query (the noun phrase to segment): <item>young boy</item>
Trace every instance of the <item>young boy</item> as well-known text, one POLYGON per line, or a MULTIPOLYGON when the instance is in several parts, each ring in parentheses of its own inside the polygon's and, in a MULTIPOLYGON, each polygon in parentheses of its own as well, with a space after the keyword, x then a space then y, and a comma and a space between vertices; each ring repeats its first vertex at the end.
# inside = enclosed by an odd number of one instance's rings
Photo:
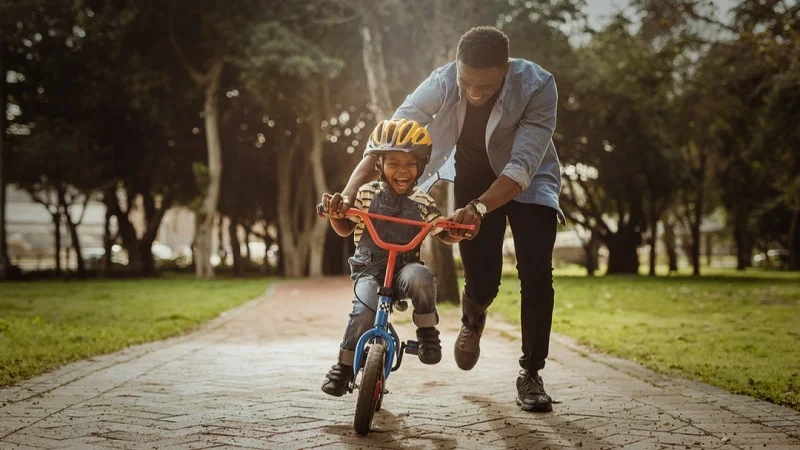
MULTIPOLYGON (((432 198, 415 185, 430 158, 432 142, 427 130, 416 122, 404 120, 381 121, 376 127, 369 140, 366 153, 376 158, 376 168, 381 174, 380 180, 361 186, 352 207, 373 213, 419 221, 432 222, 442 217, 432 198)), ((327 374, 321 390, 336 397, 344 395, 353 376, 354 351, 359 337, 373 326, 378 302, 378 288, 382 287, 389 253, 376 245, 359 217, 343 218, 348 204, 338 195, 323 197, 323 209, 329 216, 332 228, 341 236, 347 236, 355 231, 354 240, 357 247, 354 256, 349 259, 355 294, 353 307, 340 349, 338 361, 327 374)), ((418 358, 425 364, 437 364, 441 358, 441 346, 437 326, 439 318, 436 309, 436 285, 433 273, 421 263, 419 246, 411 251, 397 255, 393 284, 396 298, 410 298, 414 309, 412 319, 417 328, 419 347, 418 358)), ((407 244, 419 233, 420 227, 376 220, 374 224, 380 238, 388 243, 407 244)), ((430 232, 445 243, 456 243, 461 239, 435 228, 430 232)))

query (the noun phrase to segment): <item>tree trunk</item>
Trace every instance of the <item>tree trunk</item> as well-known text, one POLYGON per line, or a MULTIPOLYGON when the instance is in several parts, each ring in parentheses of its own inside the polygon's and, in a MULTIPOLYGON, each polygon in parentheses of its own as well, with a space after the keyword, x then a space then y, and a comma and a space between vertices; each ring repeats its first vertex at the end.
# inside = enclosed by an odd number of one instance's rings
POLYGON ((674 223, 670 220, 663 223, 664 227, 664 232, 663 241, 667 252, 669 264, 669 273, 677 272, 678 268, 677 261, 676 238, 674 228, 674 223))
POLYGON ((599 267, 599 247, 600 243, 594 230, 590 230, 590 237, 589 241, 583 244, 585 255, 585 264, 587 271, 587 276, 593 277, 595 274, 599 267))
POLYGON ((609 250, 608 267, 607 274, 638 274, 639 264, 637 249, 639 240, 634 230, 630 230, 622 227, 618 232, 608 238, 606 244, 609 250))
POLYGON ((800 210, 794 210, 792 216, 789 233, 789 270, 795 271, 800 270, 800 210))
POLYGON ((361 13, 364 17, 360 30, 362 41, 362 56, 371 100, 369 107, 377 121, 391 118, 394 109, 389 92, 388 86, 390 86, 383 55, 382 32, 376 18, 366 10, 362 9, 361 13))
POLYGON ((113 241, 110 228, 110 221, 113 216, 111 209, 107 205, 104 219, 103 236, 103 243, 104 253, 100 263, 100 272, 101 276, 106 276, 111 269, 112 260, 111 262, 113 247, 113 241))
POLYGON ((710 267, 712 265, 713 249, 713 235, 710 233, 706 233, 704 237, 705 239, 704 244, 705 242, 705 250, 707 263, 707 267, 710 267))
POLYGON ((137 194, 131 191, 127 193, 127 208, 123 209, 115 190, 105 192, 103 200, 107 207, 117 219, 118 234, 128 255, 128 261, 127 270, 141 276, 151 276, 155 274, 155 264, 152 252, 152 245, 157 236, 158 230, 165 214, 171 205, 171 197, 167 195, 161 199, 161 204, 159 208, 155 208, 155 199, 149 194, 144 194, 142 198, 145 205, 145 231, 140 238, 130 219, 129 214, 137 194))
MULTIPOLYGON (((279 236, 281 261, 287 277, 304 277, 308 254, 308 244, 300 230, 299 216, 303 211, 297 211, 299 198, 305 198, 300 192, 306 190, 310 187, 306 183, 300 185, 298 189, 278 189, 278 212, 277 217, 279 236)), ((295 167, 295 159, 299 159, 301 164, 307 162, 295 157, 298 151, 299 139, 295 138, 289 143, 284 144, 284 149, 278 159, 277 164, 277 186, 290 186, 297 171, 295 167)))
POLYGON ((4 146, 6 126, 6 99, 5 88, 6 80, 5 57, 6 45, 4 40, 0 37, 0 280, 6 279, 11 265, 8 256, 6 237, 6 170, 5 170, 7 158, 5 157, 6 151, 6 147, 4 146))
POLYGON ((245 248, 245 268, 250 267, 252 260, 252 256, 250 246, 250 232, 251 226, 247 225, 245 228, 244 240, 245 248))
POLYGON ((656 260, 657 254, 656 250, 657 242, 657 233, 658 229, 657 227, 658 221, 654 221, 651 225, 651 233, 649 243, 649 271, 648 276, 652 277, 656 277, 656 260))
POLYGON ((693 268, 693 276, 700 276, 700 269, 701 237, 700 226, 702 222, 702 216, 699 208, 697 208, 698 212, 696 213, 695 218, 691 225, 691 235, 692 239, 691 248, 691 257, 693 268))
POLYGON ((138 254, 137 258, 138 264, 138 273, 140 276, 147 277, 154 276, 156 272, 154 257, 152 253, 152 240, 148 240, 142 239, 137 242, 136 249, 138 254))
POLYGON ((742 271, 751 266, 752 256, 752 240, 749 232, 747 223, 748 219, 746 215, 736 211, 734 214, 734 238, 737 254, 737 270, 742 271))
POLYGON ((219 214, 217 224, 217 255, 220 260, 220 267, 227 267, 227 259, 228 253, 225 247, 224 242, 224 216, 221 214, 219 214))
POLYGON ((229 218, 229 225, 228 229, 229 237, 233 259, 233 273, 236 277, 242 275, 244 271, 241 248, 241 244, 238 237, 238 222, 232 218, 229 218))
POLYGON ((316 97, 311 101, 310 118, 308 122, 311 139, 311 148, 309 154, 309 159, 314 189, 310 202, 305 207, 304 214, 307 218, 306 223, 310 223, 309 238, 309 276, 314 277, 323 276, 323 272, 325 248, 325 242, 329 226, 326 220, 317 219, 314 209, 318 200, 328 189, 324 168, 323 147, 326 137, 321 131, 322 116, 329 108, 329 95, 327 82, 319 79, 316 83, 316 97))
POLYGON ((208 184, 202 206, 196 217, 196 262, 196 275, 200 278, 214 278, 214 270, 210 260, 212 253, 212 232, 219 201, 222 166, 222 152, 219 131, 219 108, 218 101, 221 77, 224 66, 223 58, 217 58, 212 63, 206 78, 204 98, 204 123, 208 160, 208 184))
POLYGON ((74 250, 76 258, 76 264, 77 276, 82 279, 87 277, 84 258, 82 254, 79 236, 77 232, 77 224, 72 219, 69 213, 68 206, 69 206, 66 201, 65 194, 61 189, 58 193, 59 197, 59 201, 62 213, 67 225, 71 240, 71 245, 74 250))
POLYGON ((60 274, 62 272, 61 261, 61 215, 60 210, 56 212, 51 214, 54 226, 54 236, 55 242, 54 249, 55 253, 54 257, 55 267, 55 271, 60 274))

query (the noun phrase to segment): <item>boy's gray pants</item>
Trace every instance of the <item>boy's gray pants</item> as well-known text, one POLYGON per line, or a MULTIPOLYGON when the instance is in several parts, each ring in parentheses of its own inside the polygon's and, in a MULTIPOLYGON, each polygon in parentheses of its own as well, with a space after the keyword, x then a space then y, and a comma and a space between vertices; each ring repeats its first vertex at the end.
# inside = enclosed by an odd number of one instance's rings
MULTIPOLYGON (((393 287, 395 293, 394 299, 410 298, 414 309, 412 317, 414 324, 419 328, 432 327, 438 324, 438 314, 436 308, 436 282, 434 274, 426 267, 419 263, 408 263, 397 272, 394 278, 393 287)), ((378 308, 378 290, 383 283, 371 275, 364 273, 355 283, 354 289, 358 298, 353 298, 353 307, 340 349, 339 362, 343 364, 353 365, 354 353, 358 340, 363 333, 374 327, 375 317, 375 312, 378 308)))

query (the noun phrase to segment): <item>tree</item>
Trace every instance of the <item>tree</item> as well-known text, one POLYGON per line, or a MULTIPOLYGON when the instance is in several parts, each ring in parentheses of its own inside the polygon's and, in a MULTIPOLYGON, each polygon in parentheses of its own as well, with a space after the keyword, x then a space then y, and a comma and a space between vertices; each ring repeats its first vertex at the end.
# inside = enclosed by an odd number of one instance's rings
POLYGON ((796 132, 798 87, 800 83, 800 32, 797 25, 800 3, 780 0, 742 0, 733 10, 733 22, 721 22, 715 18, 710 2, 701 0, 671 0, 667 2, 653 2, 641 0, 652 8, 661 8, 661 18, 658 22, 670 28, 680 23, 682 27, 712 24, 712 32, 696 34, 709 44, 709 50, 702 57, 698 80, 708 80, 705 90, 708 100, 696 103, 716 108, 710 119, 713 127, 704 131, 705 138, 723 141, 718 162, 721 197, 731 218, 738 256, 738 267, 741 271, 750 264, 750 256, 755 238, 753 225, 765 205, 783 204, 792 218, 787 223, 792 265, 797 269, 797 232, 800 183, 800 168, 796 148, 799 136, 796 132), (777 203, 772 201, 777 197, 783 198, 777 203))
POLYGON ((639 263, 637 249, 647 228, 655 238, 655 227, 669 204, 676 171, 673 136, 665 132, 670 114, 670 97, 673 91, 672 74, 676 48, 671 46, 655 49, 639 37, 630 33, 624 19, 619 18, 606 29, 595 35, 590 43, 579 52, 580 61, 572 75, 574 89, 561 94, 565 101, 560 113, 558 134, 564 137, 560 148, 561 158, 565 166, 562 204, 571 220, 594 232, 609 249, 608 273, 638 273, 639 263))
POLYGON ((6 116, 5 111, 7 110, 5 89, 6 81, 5 59, 6 49, 6 45, 1 33, 0 35, 0 281, 6 279, 7 275, 7 271, 10 267, 10 261, 8 257, 6 241, 6 176, 5 172, 6 162, 6 149, 5 145, 6 123, 6 116))

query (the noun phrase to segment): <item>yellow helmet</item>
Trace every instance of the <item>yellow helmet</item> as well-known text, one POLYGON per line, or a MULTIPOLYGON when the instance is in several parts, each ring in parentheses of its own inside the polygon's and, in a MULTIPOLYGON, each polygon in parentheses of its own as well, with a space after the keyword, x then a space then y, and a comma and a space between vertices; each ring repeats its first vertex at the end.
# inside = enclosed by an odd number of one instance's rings
POLYGON ((418 175, 422 175, 425 167, 430 160, 432 149, 432 140, 427 129, 416 121, 403 119, 393 119, 379 122, 370 137, 366 149, 367 154, 378 156, 382 153, 392 151, 398 151, 416 154, 418 160, 418 175))

